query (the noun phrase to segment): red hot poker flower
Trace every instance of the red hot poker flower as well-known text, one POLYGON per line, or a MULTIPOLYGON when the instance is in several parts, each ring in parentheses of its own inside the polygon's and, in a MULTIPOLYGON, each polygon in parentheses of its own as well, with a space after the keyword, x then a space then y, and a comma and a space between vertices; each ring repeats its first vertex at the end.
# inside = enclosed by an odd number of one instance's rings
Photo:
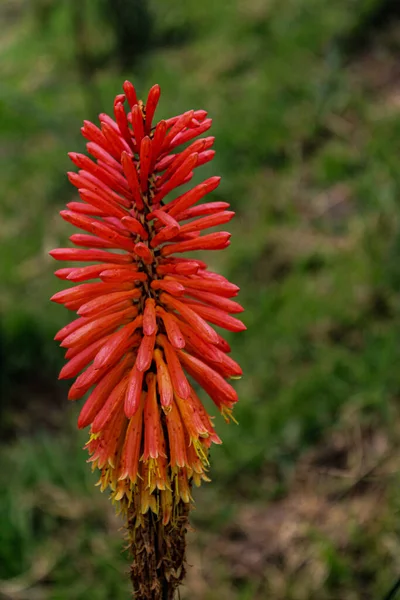
MULTIPOLYGON (((72 202, 60 213, 63 219, 83 231, 69 237, 77 248, 61 248, 50 252, 55 259, 84 264, 60 269, 55 274, 61 279, 79 284, 54 295, 51 299, 76 312, 80 316, 57 333, 56 338, 66 350, 67 363, 59 374, 61 378, 77 377, 70 389, 69 398, 75 401, 90 392, 78 419, 79 428, 91 426, 88 448, 93 466, 101 470, 101 489, 110 488, 114 499, 128 516, 130 535, 136 546, 141 533, 152 523, 161 523, 164 538, 184 525, 191 500, 191 486, 207 479, 208 453, 211 442, 220 443, 211 420, 194 390, 189 375, 206 391, 227 420, 238 397, 228 380, 242 375, 240 367, 229 355, 229 345, 214 329, 213 324, 234 332, 245 329, 243 323, 234 315, 244 310, 233 298, 239 288, 209 269, 203 261, 181 256, 188 251, 225 249, 229 244, 230 233, 223 231, 207 233, 206 229, 228 223, 234 215, 226 202, 207 202, 204 197, 218 187, 221 178, 212 176, 188 191, 176 191, 193 178, 194 169, 213 159, 213 136, 199 137, 207 132, 212 123, 204 110, 190 111, 154 125, 153 120, 160 94, 159 85, 152 86, 145 104, 138 100, 133 85, 125 81, 123 94, 117 95, 114 105, 114 118, 100 114, 100 128, 85 120, 82 130, 90 157, 74 152, 68 155, 79 170, 68 174, 71 182, 78 190, 81 200, 72 202)), ((180 581, 177 565, 168 563, 165 558, 154 569, 160 581, 160 570, 172 580, 171 591, 180 581)), ((132 579, 141 597, 159 598, 148 593, 138 561, 132 570, 132 579)), ((182 563, 184 549, 176 543, 175 562, 182 563)))

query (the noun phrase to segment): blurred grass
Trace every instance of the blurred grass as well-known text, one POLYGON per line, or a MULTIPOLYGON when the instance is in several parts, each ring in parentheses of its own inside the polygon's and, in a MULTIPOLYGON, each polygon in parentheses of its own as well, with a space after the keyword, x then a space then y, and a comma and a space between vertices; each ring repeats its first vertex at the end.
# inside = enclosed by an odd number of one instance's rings
POLYGON ((7 468, 1 473, 0 514, 2 525, 0 536, 0 593, 5 597, 48 598, 82 598, 88 595, 96 600, 128 597, 128 584, 124 585, 119 576, 126 571, 126 564, 121 554, 121 541, 116 534, 118 522, 108 506, 107 497, 92 493, 96 479, 82 459, 82 437, 59 435, 55 444, 54 438, 44 434, 28 439, 21 439, 17 445, 2 452, 2 458, 7 468), (50 578, 51 589, 47 586, 50 578))
MULTIPOLYGON (((237 212, 230 250, 210 258, 210 265, 240 284, 248 332, 231 338, 234 356, 244 366, 245 376, 238 386, 241 401, 237 407, 238 428, 217 423, 225 445, 213 451, 212 483, 199 491, 194 521, 199 531, 191 538, 204 569, 189 578, 190 598, 260 598, 376 599, 400 569, 394 548, 399 550, 397 493, 387 491, 378 525, 372 517, 366 523, 341 520, 348 534, 344 543, 318 531, 318 566, 324 573, 317 590, 312 574, 301 570, 285 583, 273 584, 275 570, 288 574, 288 564, 264 564, 251 576, 239 577, 228 561, 207 562, 207 546, 219 539, 232 543, 224 531, 251 504, 268 513, 275 502, 292 494, 292 475, 300 456, 345 427, 345 414, 354 413, 361 429, 370 425, 382 431, 389 448, 394 447, 398 423, 400 246, 399 207, 400 177, 398 166, 400 130, 399 73, 400 25, 391 3, 378 0, 326 3, 321 0, 162 2, 150 1, 147 52, 127 60, 114 24, 106 18, 108 2, 12 1, 0 6, 7 27, 0 43, 1 214, 0 233, 0 274, 2 423, 20 424, 21 414, 29 417, 11 446, 0 451, 4 468, 0 500, 1 523, 7 523, 0 537, 0 580, 23 576, 35 565, 34 556, 53 555, 52 543, 61 553, 36 584, 7 596, 14 598, 86 598, 127 597, 117 528, 90 479, 81 440, 74 436, 68 408, 55 423, 45 417, 65 391, 51 387, 63 357, 51 339, 69 316, 46 300, 59 286, 47 251, 66 242, 69 229, 56 215, 73 193, 63 173, 70 168, 66 152, 85 147, 78 130, 82 120, 108 110, 125 77, 131 78, 142 95, 156 81, 163 87, 159 118, 194 108, 206 108, 214 120, 217 156, 201 175, 222 174, 223 181, 214 198, 229 201, 237 212), (74 517, 57 514, 59 505, 89 505, 74 517), (41 489, 52 489, 44 507, 41 489)), ((391 491, 393 478, 384 472, 382 479, 391 491)))

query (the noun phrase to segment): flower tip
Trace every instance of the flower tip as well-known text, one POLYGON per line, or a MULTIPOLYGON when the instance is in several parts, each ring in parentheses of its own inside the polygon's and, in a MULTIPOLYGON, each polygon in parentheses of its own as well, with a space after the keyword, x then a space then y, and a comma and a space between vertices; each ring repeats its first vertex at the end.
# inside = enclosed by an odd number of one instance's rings
POLYGON ((87 427, 89 423, 86 422, 85 417, 80 415, 78 418, 77 425, 78 429, 83 429, 87 427))
POLYGON ((72 387, 71 387, 69 392, 68 395, 68 400, 73 401, 79 399, 79 392, 77 392, 76 388, 72 387))
POLYGON ((126 470, 122 471, 118 478, 118 481, 122 481, 128 478, 129 476, 129 474, 128 469, 124 469, 126 470))
POLYGON ((161 89, 159 84, 154 84, 150 89, 149 93, 149 97, 151 93, 153 95, 158 99, 161 93, 161 89))
POLYGON ((61 303, 63 302, 59 300, 60 294, 60 292, 56 292, 53 296, 50 297, 50 301, 57 303, 61 303))
POLYGON ((222 441, 220 437, 219 437, 214 431, 210 437, 210 438, 213 443, 218 445, 222 445, 223 442, 222 441))
POLYGON ((221 176, 211 176, 205 183, 207 189, 207 193, 214 191, 219 185, 221 181, 221 176))
POLYGON ((125 401, 124 412, 125 410, 125 415, 127 419, 131 419, 134 416, 136 411, 135 410, 132 406, 128 405, 128 407, 126 402, 125 401))

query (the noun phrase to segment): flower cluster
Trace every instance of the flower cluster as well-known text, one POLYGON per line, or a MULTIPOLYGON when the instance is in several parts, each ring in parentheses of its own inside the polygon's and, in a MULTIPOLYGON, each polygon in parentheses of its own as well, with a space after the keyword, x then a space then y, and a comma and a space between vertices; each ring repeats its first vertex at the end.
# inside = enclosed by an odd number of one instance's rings
POLYGON ((224 232, 202 233, 207 229, 227 223, 234 215, 226 202, 199 202, 219 185, 220 177, 212 177, 169 200, 170 193, 191 180, 195 168, 213 159, 213 137, 198 137, 210 129, 211 121, 204 110, 193 110, 153 125, 153 118, 160 94, 159 85, 152 86, 145 104, 137 98, 133 84, 125 82, 122 93, 114 99, 114 119, 105 114, 100 114, 100 128, 86 120, 81 130, 93 160, 84 154, 70 153, 70 158, 79 170, 68 174, 71 182, 78 190, 81 201, 70 202, 60 214, 67 221, 84 232, 71 235, 70 240, 77 248, 60 248, 49 253, 58 260, 92 264, 60 268, 55 274, 61 279, 79 284, 55 294, 51 299, 78 313, 79 317, 59 331, 55 337, 66 350, 67 361, 59 378, 77 378, 70 389, 69 398, 75 401, 90 392, 79 416, 78 427, 91 427, 87 446, 93 466, 101 469, 101 489, 111 488, 113 498, 125 509, 133 507, 138 525, 150 509, 166 524, 173 520, 176 501, 191 502, 191 484, 199 485, 206 478, 210 443, 221 443, 210 418, 187 376, 196 381, 212 399, 225 418, 229 419, 238 395, 227 380, 241 375, 241 367, 229 356, 230 346, 210 324, 232 331, 245 330, 243 323, 232 315, 244 309, 232 298, 238 294, 238 287, 211 271, 202 260, 177 256, 190 251, 223 249, 229 245, 230 233, 224 232))

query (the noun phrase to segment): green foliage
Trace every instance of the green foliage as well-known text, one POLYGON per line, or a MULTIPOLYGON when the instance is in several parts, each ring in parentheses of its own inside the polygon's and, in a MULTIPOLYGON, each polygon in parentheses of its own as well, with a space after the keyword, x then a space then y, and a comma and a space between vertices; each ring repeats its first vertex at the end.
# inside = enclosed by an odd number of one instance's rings
POLYGON ((96 480, 82 457, 82 436, 73 435, 73 431, 69 426, 66 433, 58 437, 55 444, 54 438, 46 434, 35 435, 30 439, 21 439, 15 448, 1 450, 1 460, 5 467, 0 474, 0 517, 2 524, 0 535, 0 581, 0 592, 8 597, 69 598, 73 599, 84 598, 89 592, 92 599, 103 600, 111 597, 123 600, 128 594, 128 584, 120 581, 118 572, 123 573, 127 566, 121 552, 121 539, 117 532, 118 523, 105 497, 100 495, 94 485, 96 480), (51 585, 51 594, 46 593, 51 585))

